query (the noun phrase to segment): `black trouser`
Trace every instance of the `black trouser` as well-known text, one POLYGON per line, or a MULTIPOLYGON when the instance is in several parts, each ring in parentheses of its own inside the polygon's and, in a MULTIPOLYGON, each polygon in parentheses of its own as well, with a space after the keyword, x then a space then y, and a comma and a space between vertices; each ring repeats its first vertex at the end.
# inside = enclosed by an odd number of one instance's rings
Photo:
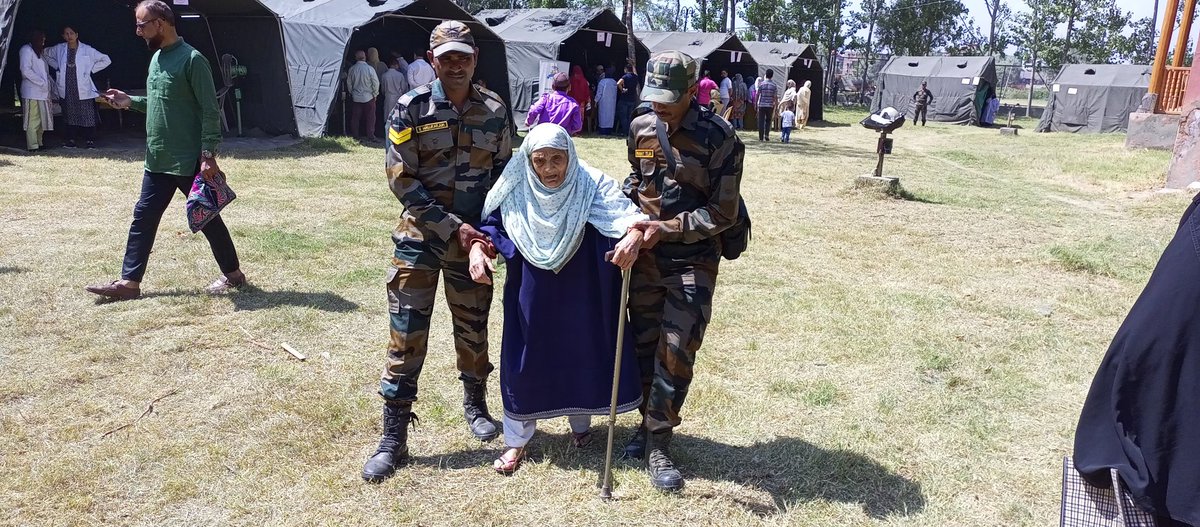
POLYGON ((914 126, 919 118, 923 127, 926 123, 927 111, 927 104, 918 104, 917 103, 913 120, 914 126))
POLYGON ((771 129, 773 117, 773 107, 758 107, 757 121, 760 141, 765 140, 769 140, 769 134, 771 129))
POLYGON ((89 127, 69 125, 65 125, 65 135, 67 140, 70 141, 84 140, 90 142, 94 142, 96 137, 96 127, 89 127))
MULTIPOLYGON (((187 196, 192 187, 193 177, 144 172, 141 194, 135 206, 129 233, 121 277, 126 280, 139 281, 143 278, 161 218, 177 191, 187 196)), ((208 240, 221 271, 226 274, 237 271, 240 266, 238 257, 228 229, 218 214, 201 230, 208 240)))

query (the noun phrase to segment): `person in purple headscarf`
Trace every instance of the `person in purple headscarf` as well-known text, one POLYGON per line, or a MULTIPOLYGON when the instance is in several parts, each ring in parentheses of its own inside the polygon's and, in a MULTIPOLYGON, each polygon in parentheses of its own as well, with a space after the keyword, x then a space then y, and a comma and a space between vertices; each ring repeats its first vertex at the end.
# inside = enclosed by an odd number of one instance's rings
POLYGON ((553 90, 544 93, 530 108, 525 121, 526 128, 541 123, 552 123, 557 124, 567 130, 569 134, 573 136, 578 134, 582 128, 582 119, 578 103, 567 92, 570 86, 570 82, 566 73, 560 72, 553 77, 553 90))

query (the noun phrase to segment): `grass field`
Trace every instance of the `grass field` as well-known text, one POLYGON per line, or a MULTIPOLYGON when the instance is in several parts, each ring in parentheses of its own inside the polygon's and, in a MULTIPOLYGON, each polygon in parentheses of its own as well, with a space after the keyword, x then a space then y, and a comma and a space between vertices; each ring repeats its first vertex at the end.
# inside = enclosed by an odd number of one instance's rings
MULTIPOLYGON (((358 473, 378 441, 380 400, 375 393, 387 336, 384 272, 400 206, 387 190, 379 150, 337 140, 312 141, 288 150, 230 155, 222 163, 240 197, 224 214, 254 287, 222 298, 200 293, 218 273, 204 238, 187 234, 180 198, 167 210, 139 301, 99 304, 81 286, 116 278, 140 178, 141 152, 0 156, 0 523, 9 525, 589 525, 1012 526, 1057 524, 1060 473, 1086 389, 1110 338, 1149 275, 1190 196, 1158 192, 1169 154, 1123 149, 1123 136, 1041 135, 1000 136, 995 130, 939 125, 901 128, 885 171, 902 179, 904 199, 853 189, 853 178, 874 168, 874 134, 854 124, 862 115, 831 109, 825 125, 793 134, 793 144, 760 143, 748 132, 743 191, 754 218, 754 242, 742 259, 723 263, 709 329, 675 447, 689 484, 681 496, 656 495, 635 463, 617 463, 615 502, 598 501, 595 484, 604 458, 600 441, 584 451, 569 450, 566 420, 547 421, 531 445, 532 460, 510 479, 489 469, 502 445, 475 442, 463 425, 447 310, 439 298, 417 412, 422 422, 409 441, 416 460, 383 485, 365 485, 358 473), (297 362, 278 346, 286 341, 310 357, 297 362)), ((588 138, 578 141, 583 158, 617 176, 629 169, 620 140, 588 138)), ((498 351, 500 312, 497 297, 490 342, 498 351)), ((618 443, 627 438, 637 419, 620 417, 618 443)), ((489 402, 500 408, 495 376, 489 402)))

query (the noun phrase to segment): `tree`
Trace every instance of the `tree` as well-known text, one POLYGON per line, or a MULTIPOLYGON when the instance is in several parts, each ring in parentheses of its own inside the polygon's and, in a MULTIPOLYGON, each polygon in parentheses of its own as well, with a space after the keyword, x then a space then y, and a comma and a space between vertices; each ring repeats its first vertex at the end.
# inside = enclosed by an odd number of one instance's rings
POLYGON ((783 0, 746 0, 743 4, 742 18, 746 21, 753 36, 750 40, 767 41, 778 41, 786 39, 790 32, 785 25, 784 11, 786 7, 783 0))
POLYGON ((1008 42, 1006 35, 1007 31, 1007 26, 1010 22, 1012 17, 1012 13, 1005 0, 984 0, 989 18, 989 30, 987 42, 987 54, 992 55, 996 55, 998 49, 1000 55, 1004 55, 1008 42))
POLYGON ((1131 31, 1128 36, 1122 35, 1116 42, 1113 55, 1117 61, 1135 64, 1150 64, 1154 58, 1154 28, 1156 24, 1155 17, 1146 17, 1133 22, 1129 26, 1131 31))
POLYGON ((1115 0, 1104 0, 1090 4, 1090 8, 1080 16, 1083 26, 1076 31, 1078 38, 1075 48, 1075 55, 1071 58, 1088 63, 1110 63, 1119 59, 1118 55, 1121 47, 1125 45, 1128 38, 1125 34, 1131 18, 1129 13, 1122 10, 1115 4, 1115 0))
POLYGON ((1013 26, 1013 37, 1019 48, 1017 56, 1024 62, 1029 63, 1031 67, 1035 67, 1039 57, 1045 57, 1054 37, 1055 31, 1061 21, 1053 5, 1054 0, 1025 0, 1030 11, 1017 14, 1013 26))
POLYGON ((962 30, 960 17, 966 14, 967 10, 959 0, 896 0, 893 4, 885 9, 883 17, 878 21, 880 44, 898 55, 929 55, 935 50, 944 50, 958 32, 962 30))
MULTIPOLYGON (((624 0, 623 18, 623 22, 628 31, 632 34, 634 26, 634 0, 624 0)), ((633 38, 626 38, 627 46, 627 65, 637 67, 636 48, 633 38)))
MULTIPOLYGON (((885 0, 863 0, 860 7, 861 11, 850 14, 857 27, 867 27, 867 35, 865 41, 851 35, 850 47, 863 50, 863 73, 862 86, 866 88, 868 71, 871 65, 872 55, 875 51, 875 44, 874 39, 876 23, 885 6, 885 0)), ((863 88, 860 92, 860 105, 865 103, 867 90, 863 88)))

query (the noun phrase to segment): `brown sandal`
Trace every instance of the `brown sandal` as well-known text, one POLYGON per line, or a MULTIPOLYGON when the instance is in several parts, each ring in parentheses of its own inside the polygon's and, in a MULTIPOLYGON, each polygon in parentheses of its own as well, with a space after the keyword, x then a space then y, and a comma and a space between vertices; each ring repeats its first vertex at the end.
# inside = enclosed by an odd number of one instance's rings
POLYGON ((574 447, 582 449, 588 446, 592 442, 593 436, 592 432, 590 430, 582 433, 571 432, 571 442, 574 447))
POLYGON ((512 475, 520 466, 525 457, 525 451, 523 447, 510 449, 493 462, 493 467, 496 472, 505 475, 512 475))

